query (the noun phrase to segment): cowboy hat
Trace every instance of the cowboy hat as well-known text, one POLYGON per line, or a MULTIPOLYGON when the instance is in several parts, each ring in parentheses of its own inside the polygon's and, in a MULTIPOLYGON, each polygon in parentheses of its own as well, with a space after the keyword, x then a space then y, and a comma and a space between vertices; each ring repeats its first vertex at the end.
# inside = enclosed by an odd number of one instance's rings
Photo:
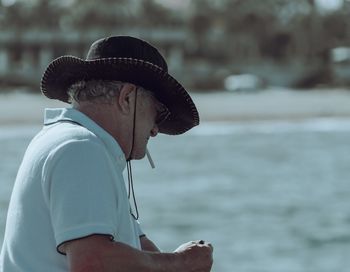
POLYGON ((152 92, 158 100, 168 108, 170 115, 166 120, 159 125, 159 132, 172 135, 181 134, 199 124, 199 117, 197 109, 190 96, 183 86, 174 78, 168 72, 167 63, 157 49, 148 43, 140 39, 128 36, 112 36, 95 41, 91 46, 85 60, 72 56, 62 56, 52 61, 45 70, 41 80, 41 90, 44 95, 52 99, 57 99, 69 103, 67 91, 71 85, 81 80, 116 80, 131 83, 142 87, 152 92))

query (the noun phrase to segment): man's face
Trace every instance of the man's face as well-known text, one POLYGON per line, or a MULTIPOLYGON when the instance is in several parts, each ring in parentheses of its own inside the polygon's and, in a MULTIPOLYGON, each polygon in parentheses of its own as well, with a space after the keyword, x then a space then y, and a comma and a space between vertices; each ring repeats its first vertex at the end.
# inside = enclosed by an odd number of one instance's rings
POLYGON ((154 137, 158 134, 159 130, 158 125, 168 116, 168 112, 167 108, 156 99, 151 93, 143 91, 138 91, 137 103, 136 110, 135 135, 134 144, 131 156, 132 159, 141 159, 145 156, 147 144, 150 137, 154 137))

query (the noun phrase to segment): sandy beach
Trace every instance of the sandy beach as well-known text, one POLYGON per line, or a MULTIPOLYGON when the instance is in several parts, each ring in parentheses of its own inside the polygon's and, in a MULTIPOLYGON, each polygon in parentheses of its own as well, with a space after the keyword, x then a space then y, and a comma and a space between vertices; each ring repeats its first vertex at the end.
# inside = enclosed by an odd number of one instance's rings
MULTIPOLYGON (((296 120, 309 118, 326 117, 339 117, 350 118, 350 91, 343 89, 301 91, 276 88, 253 93, 234 93, 224 92, 202 93, 191 93, 200 113, 201 121, 231 121, 233 122, 267 120, 296 120)), ((55 100, 51 100, 39 94, 31 94, 20 92, 0 94, 0 125, 37 124, 41 124, 44 107, 69 107, 69 105, 55 100)))

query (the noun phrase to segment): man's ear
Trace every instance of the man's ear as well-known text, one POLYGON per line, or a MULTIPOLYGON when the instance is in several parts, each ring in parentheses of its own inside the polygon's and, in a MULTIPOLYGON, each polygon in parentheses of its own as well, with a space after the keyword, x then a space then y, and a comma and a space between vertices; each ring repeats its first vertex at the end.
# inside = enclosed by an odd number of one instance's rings
POLYGON ((127 114, 128 114, 132 111, 133 111, 135 99, 136 91, 136 86, 132 84, 128 83, 124 83, 120 91, 119 95, 117 98, 118 105, 122 113, 127 114))

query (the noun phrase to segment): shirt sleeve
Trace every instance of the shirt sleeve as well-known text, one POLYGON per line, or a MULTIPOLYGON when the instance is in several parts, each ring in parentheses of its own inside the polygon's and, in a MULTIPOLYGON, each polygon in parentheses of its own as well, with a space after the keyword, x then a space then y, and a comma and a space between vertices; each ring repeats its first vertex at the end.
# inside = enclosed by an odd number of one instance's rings
POLYGON ((113 167, 112 163, 105 151, 104 147, 99 144, 86 140, 73 141, 56 148, 47 159, 44 167, 43 184, 44 197, 45 197, 50 213, 57 249, 60 252, 59 246, 67 241, 84 237, 94 234, 102 234, 110 236, 112 240, 116 236, 118 207, 116 181, 112 171, 116 171, 113 167))

